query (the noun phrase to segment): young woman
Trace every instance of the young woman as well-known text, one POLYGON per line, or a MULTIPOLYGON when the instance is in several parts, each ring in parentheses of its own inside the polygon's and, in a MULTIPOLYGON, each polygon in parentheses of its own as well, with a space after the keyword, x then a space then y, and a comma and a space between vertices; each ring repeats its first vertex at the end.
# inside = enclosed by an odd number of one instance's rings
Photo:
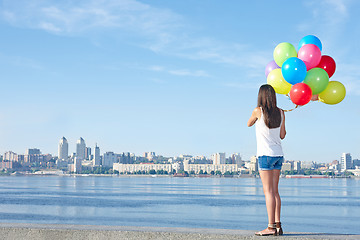
POLYGON ((255 235, 265 236, 272 235, 282 235, 283 233, 280 222, 281 200, 278 191, 278 186, 281 168, 283 161, 283 153, 281 144, 281 140, 285 138, 286 133, 285 126, 285 116, 283 110, 277 107, 276 96, 274 89, 271 85, 265 84, 260 87, 258 95, 258 102, 257 106, 253 111, 251 116, 247 124, 249 128, 256 123, 257 154, 259 171, 263 186, 265 197, 268 216, 268 227, 262 231, 255 233, 255 235))

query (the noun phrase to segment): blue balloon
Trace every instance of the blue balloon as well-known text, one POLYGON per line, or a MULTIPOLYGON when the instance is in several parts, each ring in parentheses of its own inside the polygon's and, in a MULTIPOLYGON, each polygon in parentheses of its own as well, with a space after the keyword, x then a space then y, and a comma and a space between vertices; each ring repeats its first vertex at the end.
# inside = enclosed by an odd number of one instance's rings
POLYGON ((322 44, 320 40, 320 39, 313 35, 308 35, 304 37, 300 40, 298 48, 298 50, 304 45, 309 44, 313 44, 317 46, 317 48, 318 46, 321 52, 322 50, 322 44))
POLYGON ((281 70, 282 70, 282 74, 285 80, 289 83, 293 85, 299 83, 301 83, 305 78, 307 73, 307 69, 305 63, 300 59, 296 57, 294 57, 287 59, 283 64, 281 70))

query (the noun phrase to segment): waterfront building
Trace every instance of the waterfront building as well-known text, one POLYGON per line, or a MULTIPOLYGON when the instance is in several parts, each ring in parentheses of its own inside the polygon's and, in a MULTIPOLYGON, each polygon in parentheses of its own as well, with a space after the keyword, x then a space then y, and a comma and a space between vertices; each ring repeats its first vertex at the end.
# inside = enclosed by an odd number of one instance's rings
POLYGON ((186 160, 190 161, 193 160, 193 156, 192 155, 182 154, 181 155, 180 154, 178 158, 182 159, 184 161, 188 161, 186 160))
POLYGON ((87 160, 91 160, 91 147, 86 147, 85 150, 85 159, 87 160))
POLYGON ((34 148, 32 149, 27 149, 25 155, 40 155, 41 153, 40 149, 34 148))
POLYGON ((232 165, 233 164, 235 164, 242 165, 243 163, 240 153, 233 153, 230 157, 232 165))
POLYGON ((26 150, 26 154, 24 156, 24 162, 28 164, 35 163, 45 162, 49 160, 50 160, 48 155, 42 155, 40 149, 33 148, 35 149, 28 149, 26 150))
POLYGON ((132 173, 137 172, 139 171, 149 173, 151 169, 152 170, 158 171, 159 170, 168 171, 166 172, 171 173, 172 171, 172 165, 170 164, 159 164, 149 163, 131 164, 115 163, 114 162, 113 167, 114 172, 115 170, 119 172, 120 173, 125 173, 129 172, 132 173))
POLYGON ((77 159, 84 160, 85 158, 86 145, 84 140, 81 136, 80 138, 77 142, 76 149, 76 157, 77 159))
POLYGON ((11 161, 7 162, 1 161, 0 164, 0 170, 7 169, 12 169, 13 167, 13 162, 11 161))
POLYGON ((63 136, 60 140, 58 148, 58 159, 62 161, 67 161, 68 159, 68 142, 66 138, 64 137, 63 136))
POLYGON ((184 171, 189 172, 187 173, 194 172, 195 174, 199 174, 199 173, 202 169, 202 172, 206 172, 209 174, 213 171, 214 173, 218 171, 219 171, 223 174, 226 172, 237 172, 239 167, 237 164, 192 164, 188 162, 190 161, 184 161, 184 171))
POLYGON ((18 161, 18 155, 15 153, 11 151, 7 151, 9 152, 5 152, 3 156, 3 160, 12 161, 18 161))
POLYGON ((124 151, 122 154, 118 154, 117 157, 116 163, 117 162, 126 164, 130 164, 134 163, 134 158, 135 158, 134 154, 132 154, 129 152, 125 153, 124 151))
POLYGON ((172 171, 176 170, 174 171, 177 173, 181 172, 179 171, 184 171, 184 163, 181 161, 173 162, 173 164, 171 160, 171 162, 169 161, 170 164, 172 164, 172 171))
POLYGON ((211 155, 211 159, 213 160, 213 164, 216 165, 221 164, 225 164, 226 162, 225 153, 215 153, 211 155))
POLYGON ((357 166, 360 167, 360 160, 358 159, 353 159, 353 168, 356 168, 357 166))
POLYGON ((16 161, 20 162, 24 162, 25 157, 26 156, 22 154, 18 154, 16 159, 18 159, 16 161))
POLYGON ((286 161, 288 162, 283 162, 282 167, 281 171, 282 170, 283 171, 289 171, 293 170, 293 166, 292 162, 286 161))
POLYGON ((301 169, 315 169, 315 162, 311 162, 301 161, 301 169))
POLYGON ((148 160, 152 160, 156 155, 155 152, 145 152, 144 155, 144 157, 148 159, 148 160))
POLYGON ((302 170, 301 169, 301 162, 299 161, 294 161, 293 164, 293 170, 298 171, 302 170))
POLYGON ((254 172, 258 172, 258 160, 256 156, 252 156, 250 159, 249 170, 250 173, 254 172))
POLYGON ((93 166, 100 166, 101 164, 100 153, 100 149, 97 145, 96 143, 94 151, 93 166))
POLYGON ((113 167, 113 165, 116 161, 117 163, 117 154, 116 154, 113 152, 106 152, 105 154, 104 152, 102 166, 109 167, 113 167))
POLYGON ((83 159, 76 157, 75 156, 74 163, 74 172, 77 173, 81 173, 82 169, 82 161, 83 159))
POLYGON ((350 153, 343 153, 341 157, 341 171, 345 171, 351 169, 352 167, 352 158, 350 153))

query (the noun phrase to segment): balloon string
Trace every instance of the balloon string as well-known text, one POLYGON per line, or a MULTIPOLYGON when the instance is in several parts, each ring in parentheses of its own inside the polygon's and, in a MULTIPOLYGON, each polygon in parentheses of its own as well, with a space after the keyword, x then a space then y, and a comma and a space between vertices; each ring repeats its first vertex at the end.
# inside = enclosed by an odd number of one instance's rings
POLYGON ((298 105, 296 105, 295 108, 288 110, 283 110, 284 112, 288 112, 292 111, 300 106, 298 105))

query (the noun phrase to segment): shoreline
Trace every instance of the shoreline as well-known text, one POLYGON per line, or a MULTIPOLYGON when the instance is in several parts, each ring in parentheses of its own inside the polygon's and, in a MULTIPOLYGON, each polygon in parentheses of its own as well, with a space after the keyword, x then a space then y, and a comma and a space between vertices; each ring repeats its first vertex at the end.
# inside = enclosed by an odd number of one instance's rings
MULTIPOLYGON (((15 174, 0 174, 0 177, 13 177, 30 176, 53 177, 112 177, 123 178, 127 177, 140 178, 194 178, 259 178, 259 175, 252 175, 246 174, 229 176, 209 175, 204 176, 194 175, 184 176, 162 175, 138 174, 67 174, 69 173, 61 174, 45 174, 23 173, 17 173, 15 174)), ((351 179, 360 179, 360 177, 355 176, 351 176, 331 177, 323 175, 281 175, 280 178, 293 179, 351 179)))
MULTIPOLYGON (((50 224, 40 224, 18 223, 0 223, 0 233, 1 239, 5 239, 9 240, 16 239, 50 239, 54 240, 67 239, 126 239, 132 240, 155 239, 175 239, 179 240, 198 239, 205 239, 209 240, 216 239, 224 240, 247 239, 262 239, 263 237, 254 236, 255 231, 251 230, 214 229, 196 228, 180 228, 158 227, 114 226, 84 225, 50 224)), ((277 239, 360 239, 360 235, 354 234, 342 234, 320 233, 309 233, 285 232, 284 236, 275 237, 271 237, 277 239)))

